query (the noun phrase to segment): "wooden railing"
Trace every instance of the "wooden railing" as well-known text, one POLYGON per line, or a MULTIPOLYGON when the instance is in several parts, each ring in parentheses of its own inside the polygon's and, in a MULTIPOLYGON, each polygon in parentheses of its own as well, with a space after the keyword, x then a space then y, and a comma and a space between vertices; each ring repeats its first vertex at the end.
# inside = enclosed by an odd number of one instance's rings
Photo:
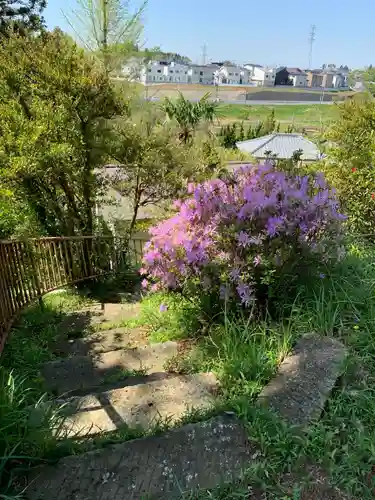
POLYGON ((105 236, 49 237, 36 239, 0 241, 0 354, 3 348, 7 336, 14 320, 22 309, 46 293, 64 286, 88 279, 93 279, 111 273, 116 273, 127 268, 138 266, 141 262, 143 247, 148 238, 147 233, 137 233, 131 239, 105 236))

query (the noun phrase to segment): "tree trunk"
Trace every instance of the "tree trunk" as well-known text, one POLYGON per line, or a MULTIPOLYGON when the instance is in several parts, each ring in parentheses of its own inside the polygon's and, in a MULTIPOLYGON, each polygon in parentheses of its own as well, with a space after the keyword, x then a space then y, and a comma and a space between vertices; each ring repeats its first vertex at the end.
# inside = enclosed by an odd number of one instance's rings
POLYGON ((107 75, 108 75, 109 71, 108 48, 108 0, 102 0, 103 25, 103 31, 102 29, 103 38, 102 42, 103 60, 104 68, 107 75))

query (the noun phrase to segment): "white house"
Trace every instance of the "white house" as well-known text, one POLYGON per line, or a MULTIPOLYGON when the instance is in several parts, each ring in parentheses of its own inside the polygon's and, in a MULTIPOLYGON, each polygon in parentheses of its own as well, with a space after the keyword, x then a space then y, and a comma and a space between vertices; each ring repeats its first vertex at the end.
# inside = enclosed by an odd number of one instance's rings
POLYGON ((307 87, 307 73, 298 68, 286 68, 289 74, 289 79, 294 87, 307 87))
POLYGON ((275 84, 276 72, 275 68, 264 67, 259 65, 253 64, 245 64, 244 67, 249 70, 249 80, 255 83, 260 86, 274 86, 275 84))
POLYGON ((173 62, 161 61, 150 61, 139 70, 139 81, 144 84, 167 82, 170 83, 188 83, 188 74, 189 66, 173 62))
POLYGON ((216 84, 225 84, 240 85, 249 83, 249 70, 238 66, 231 66, 223 65, 215 72, 214 76, 214 80, 216 84))
POLYGON ((187 79, 187 83, 214 84, 214 74, 217 69, 217 65, 197 65, 193 64, 188 67, 187 79))

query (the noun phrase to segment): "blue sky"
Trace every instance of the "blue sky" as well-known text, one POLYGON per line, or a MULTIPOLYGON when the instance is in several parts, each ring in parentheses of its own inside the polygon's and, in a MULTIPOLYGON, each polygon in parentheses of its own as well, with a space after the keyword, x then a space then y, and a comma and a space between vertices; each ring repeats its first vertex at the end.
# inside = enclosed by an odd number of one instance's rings
MULTIPOLYGON (((375 4, 374 0, 358 0, 354 3, 347 0, 310 0, 306 2, 287 0, 150 0, 145 16, 144 44, 149 47, 159 46, 166 51, 177 52, 190 57, 194 62, 201 61, 202 45, 207 44, 207 57, 213 60, 228 59, 240 63, 251 62, 261 64, 297 66, 306 67, 308 63, 308 35, 311 24, 316 24, 316 39, 313 50, 313 66, 319 67, 324 63, 346 64, 352 67, 360 67, 370 64, 375 64, 375 33, 374 28, 375 4)), ((49 29, 59 25, 65 32, 70 30, 60 9, 68 11, 76 0, 49 0, 45 15, 49 29)), ((140 0, 132 0, 131 5, 137 5, 140 0)))

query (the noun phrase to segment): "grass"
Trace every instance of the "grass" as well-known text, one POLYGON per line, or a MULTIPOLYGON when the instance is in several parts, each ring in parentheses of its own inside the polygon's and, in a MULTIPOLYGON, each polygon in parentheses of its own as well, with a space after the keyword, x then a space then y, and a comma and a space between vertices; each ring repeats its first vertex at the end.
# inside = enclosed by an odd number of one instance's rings
POLYGON ((57 337, 59 324, 64 314, 88 304, 90 301, 73 292, 61 292, 48 295, 43 300, 43 310, 37 305, 30 307, 21 317, 11 334, 4 351, 0 368, 0 498, 10 498, 12 487, 11 472, 14 468, 27 467, 38 464, 58 447, 58 441, 51 429, 59 429, 61 418, 58 410, 47 403, 43 382, 39 374, 40 364, 53 359, 50 347, 57 337))
POLYGON ((241 484, 228 486, 190 498, 214 499, 229 498, 248 499, 248 484, 262 484, 263 491, 279 491, 275 498, 302 498, 297 486, 293 495, 284 491, 279 483, 286 472, 299 470, 310 463, 316 464, 326 472, 331 482, 358 499, 374 499, 375 476, 372 469, 375 457, 375 249, 366 245, 350 244, 347 259, 335 268, 326 270, 326 278, 301 286, 293 302, 285 297, 281 302, 283 313, 277 322, 268 319, 262 323, 253 323, 244 318, 234 321, 228 317, 222 326, 207 326, 204 320, 198 321, 197 306, 189 301, 161 294, 148 297, 144 300, 143 312, 137 324, 148 324, 152 331, 151 335, 154 340, 161 340, 193 338, 192 347, 170 361, 167 368, 183 373, 213 370, 218 376, 222 385, 222 405, 228 411, 233 411, 243 420, 253 441, 257 442, 263 458, 247 474, 241 484), (349 353, 343 375, 326 406, 321 419, 310 427, 306 434, 298 435, 261 409, 254 407, 254 401, 266 382, 271 378, 280 363, 301 334, 315 332, 337 338, 346 345, 349 353), (168 306, 165 312, 158 311, 161 303, 168 306))
POLYGON ((307 126, 319 125, 323 122, 326 123, 336 118, 338 112, 336 104, 330 105, 321 105, 317 104, 307 105, 280 105, 274 106, 270 105, 258 106, 252 106, 236 104, 221 104, 218 108, 218 116, 223 119, 238 120, 261 121, 267 118, 273 109, 275 112, 275 117, 276 121, 304 124, 307 126))
MULTIPOLYGON (((203 420, 223 410, 236 413, 246 426, 251 440, 257 443, 260 453, 251 467, 237 484, 221 486, 214 491, 188 494, 187 498, 203 500, 214 499, 248 499, 251 486, 268 492, 271 498, 295 500, 303 498, 296 485, 294 491, 286 489, 280 484, 286 473, 306 468, 306 464, 315 463, 325 471, 331 482, 357 498, 368 500, 373 499, 372 466, 375 460, 375 251, 373 247, 356 242, 349 244, 349 252, 344 262, 331 269, 326 270, 324 279, 300 285, 297 295, 288 298, 288 289, 280 292, 280 316, 278 320, 267 318, 261 322, 252 322, 245 316, 235 319, 226 314, 221 324, 214 324, 199 313, 199 304, 177 295, 157 294, 144 298, 139 319, 126 322, 128 326, 148 325, 151 341, 187 340, 187 348, 168 362, 165 368, 182 373, 192 373, 200 371, 214 371, 221 381, 222 389, 218 405, 208 412, 189 412, 176 425, 203 420), (260 391, 273 375, 300 335, 313 331, 337 338, 347 346, 349 354, 343 375, 324 410, 322 418, 303 435, 298 435, 264 410, 257 408, 254 403, 260 391)), ((16 397, 21 406, 11 406, 17 415, 29 418, 25 408, 32 403, 37 409, 44 390, 38 375, 38 365, 52 357, 49 347, 56 337, 57 325, 64 312, 85 304, 87 300, 73 294, 56 294, 46 298, 44 314, 36 306, 26 313, 12 336, 4 354, 3 363, 9 370, 13 366, 13 373, 22 394, 16 397)), ((32 464, 41 457, 58 458, 63 455, 77 453, 146 435, 162 432, 172 424, 166 420, 158 422, 146 432, 139 429, 130 429, 125 426, 113 433, 77 442, 56 443, 47 431, 44 440, 30 440, 31 432, 19 433, 21 426, 13 433, 4 456, 29 451, 32 464), (20 438, 20 450, 13 450, 12 445, 20 438)), ((58 417, 51 414, 39 429, 49 430, 48 422, 58 417)))

